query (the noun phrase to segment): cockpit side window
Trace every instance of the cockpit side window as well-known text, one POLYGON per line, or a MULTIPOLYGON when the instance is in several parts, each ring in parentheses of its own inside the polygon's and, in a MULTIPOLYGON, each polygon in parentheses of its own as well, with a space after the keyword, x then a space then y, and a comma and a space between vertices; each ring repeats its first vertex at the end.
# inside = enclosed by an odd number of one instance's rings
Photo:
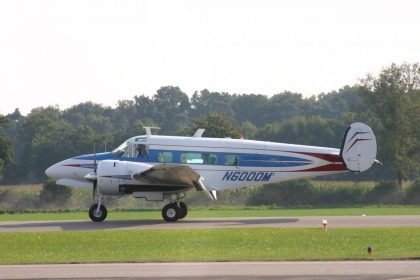
POLYGON ((136 144, 136 149, 135 151, 136 155, 134 156, 138 157, 143 158, 148 158, 149 149, 147 145, 143 144, 136 144))

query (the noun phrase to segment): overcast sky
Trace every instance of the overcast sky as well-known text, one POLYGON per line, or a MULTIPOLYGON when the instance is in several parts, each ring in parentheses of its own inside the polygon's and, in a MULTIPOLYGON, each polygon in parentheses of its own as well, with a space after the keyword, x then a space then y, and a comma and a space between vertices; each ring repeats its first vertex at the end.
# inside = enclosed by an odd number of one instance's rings
POLYGON ((306 96, 337 90, 347 84, 352 85, 368 73, 377 74, 382 67, 395 63, 420 61, 420 1, 349 0, 345 1, 302 0, 278 1, 259 0, 251 1, 244 0, 138 1, 79 1, 1 0, 0 5, 0 114, 8 114, 18 107, 24 115, 34 107, 56 105, 64 109, 81 102, 90 101, 115 106, 117 101, 142 94, 153 95, 159 87, 167 85, 178 86, 190 96, 197 90, 224 91, 231 93, 252 93, 272 95, 287 90, 301 93, 306 96))

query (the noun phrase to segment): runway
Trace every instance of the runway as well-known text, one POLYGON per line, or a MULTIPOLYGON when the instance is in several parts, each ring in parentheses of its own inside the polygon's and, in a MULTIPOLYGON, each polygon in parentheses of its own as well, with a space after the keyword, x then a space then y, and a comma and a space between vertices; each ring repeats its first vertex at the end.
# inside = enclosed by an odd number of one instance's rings
POLYGON ((14 265, 0 266, 0 279, 105 279, 175 279, 198 279, 205 280, 222 279, 236 280, 243 279, 248 280, 261 279, 265 280, 272 279, 388 279, 410 280, 420 279, 420 261, 330 261, 328 262, 237 262, 179 263, 143 263, 121 264, 79 264, 57 265, 14 265))
POLYGON ((162 229, 175 229, 183 228, 187 229, 196 228, 237 228, 256 227, 313 228, 322 227, 322 220, 328 220, 328 228, 373 227, 420 227, 420 216, 413 216, 342 216, 320 217, 264 217, 230 218, 217 218, 185 219, 172 223, 168 223, 161 220, 140 220, 106 221, 98 223, 88 221, 48 221, 0 222, 0 232, 32 232, 55 231, 102 230, 125 230, 162 229))

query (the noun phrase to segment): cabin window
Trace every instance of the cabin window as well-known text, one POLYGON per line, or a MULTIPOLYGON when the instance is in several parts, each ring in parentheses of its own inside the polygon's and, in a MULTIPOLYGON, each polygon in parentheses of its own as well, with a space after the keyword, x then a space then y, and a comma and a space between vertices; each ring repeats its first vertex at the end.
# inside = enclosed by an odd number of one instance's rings
POLYGON ((169 163, 173 162, 173 153, 171 152, 159 152, 158 155, 158 161, 162 163, 169 163))
POLYGON ((202 154, 203 158, 204 164, 215 165, 217 164, 217 155, 215 154, 208 153, 204 153, 202 154))
POLYGON ((239 155, 235 154, 225 154, 224 159, 224 164, 228 166, 235 166, 239 165, 239 155))
POLYGON ((181 163, 192 164, 206 164, 213 165, 217 164, 217 156, 216 154, 206 153, 188 152, 190 153, 181 153, 181 163))

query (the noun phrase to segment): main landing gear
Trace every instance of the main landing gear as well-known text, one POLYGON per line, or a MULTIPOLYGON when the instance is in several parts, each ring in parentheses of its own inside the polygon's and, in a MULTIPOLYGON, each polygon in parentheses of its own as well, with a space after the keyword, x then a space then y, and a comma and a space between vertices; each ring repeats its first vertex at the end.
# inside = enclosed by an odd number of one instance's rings
MULTIPOLYGON (((187 205, 183 202, 178 200, 175 202, 169 203, 163 207, 162 212, 162 216, 166 222, 174 222, 187 216, 188 210, 187 205)), ((106 207, 102 203, 103 195, 101 195, 98 202, 92 205, 89 210, 89 216, 92 221, 97 222, 101 222, 105 220, 107 216, 107 211, 106 207)))
POLYGON ((172 203, 170 203, 164 206, 162 210, 162 216, 166 222, 174 222, 178 220, 178 219, 182 219, 186 217, 188 210, 187 206, 184 202, 180 201, 172 203))

